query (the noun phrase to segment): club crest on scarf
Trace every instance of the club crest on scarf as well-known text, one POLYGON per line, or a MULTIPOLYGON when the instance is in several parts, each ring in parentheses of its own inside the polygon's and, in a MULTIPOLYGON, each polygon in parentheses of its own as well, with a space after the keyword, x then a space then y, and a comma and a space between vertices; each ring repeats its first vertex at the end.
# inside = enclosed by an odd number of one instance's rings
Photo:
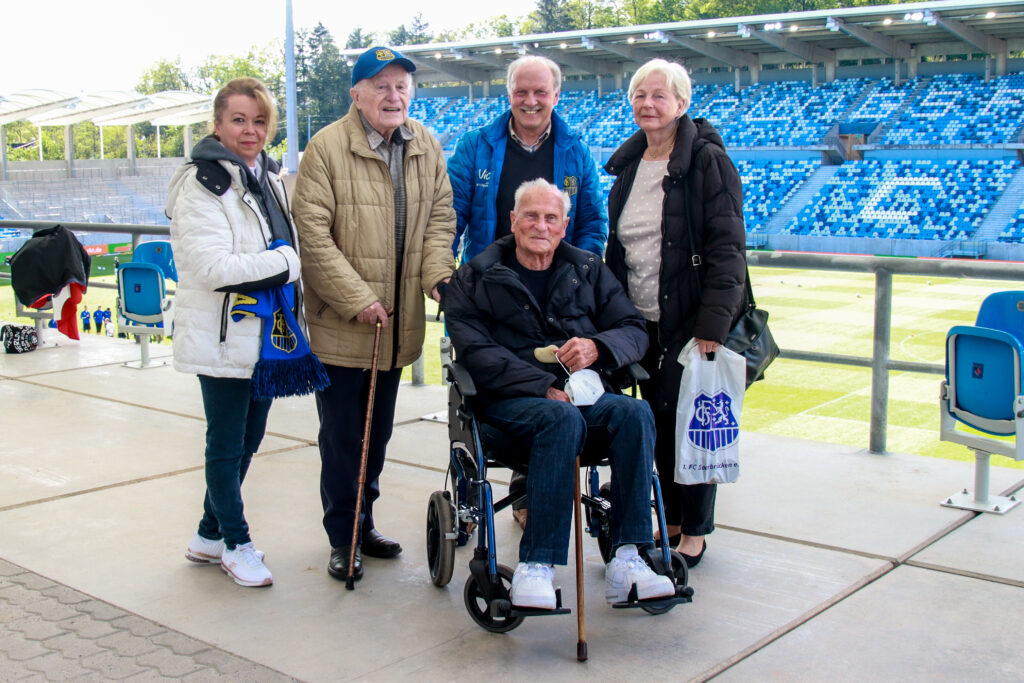
POLYGON ((694 400, 694 413, 687 430, 687 438, 696 448, 713 453, 719 449, 727 447, 736 441, 739 435, 739 426, 732 409, 732 399, 723 391, 710 396, 702 392, 694 400))
POLYGON ((295 333, 289 325, 288 320, 280 308, 275 313, 273 327, 271 334, 271 342, 275 349, 286 354, 292 353, 298 347, 298 341, 295 333))
MULTIPOLYGON (((240 322, 248 318, 259 318, 262 323, 260 356, 252 375, 253 392, 259 398, 278 398, 288 396, 303 395, 326 388, 329 383, 326 371, 315 355, 311 351, 295 316, 295 286, 288 284, 261 290, 237 294, 230 312, 233 322, 240 322)), ((284 242, 275 241, 270 248, 278 246, 284 242)))

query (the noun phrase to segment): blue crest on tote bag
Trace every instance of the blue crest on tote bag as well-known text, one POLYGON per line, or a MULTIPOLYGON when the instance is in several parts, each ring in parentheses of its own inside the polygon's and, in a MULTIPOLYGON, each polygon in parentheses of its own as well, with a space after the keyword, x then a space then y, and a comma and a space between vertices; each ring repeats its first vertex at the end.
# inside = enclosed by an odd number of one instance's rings
POLYGON ((694 400, 694 411, 687 430, 687 439, 698 449, 713 453, 734 443, 739 438, 739 425, 732 409, 732 399, 726 392, 720 392, 711 397, 702 391, 694 400))

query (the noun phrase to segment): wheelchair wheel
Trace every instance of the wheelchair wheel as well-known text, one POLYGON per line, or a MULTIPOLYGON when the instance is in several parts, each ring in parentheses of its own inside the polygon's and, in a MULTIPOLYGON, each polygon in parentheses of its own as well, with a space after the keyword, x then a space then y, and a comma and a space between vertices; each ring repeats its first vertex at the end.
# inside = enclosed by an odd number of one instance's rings
POLYGON ((448 584, 452 576, 455 557, 455 538, 445 538, 454 532, 454 516, 449 491, 435 491, 430 497, 428 505, 426 525, 426 543, 428 564, 432 581, 437 586, 442 587, 448 584))
MULTIPOLYGON (((684 559, 678 551, 670 550, 671 565, 677 588, 687 586, 688 574, 688 569, 684 559)), ((664 614, 672 609, 675 605, 670 605, 663 607, 658 607, 641 604, 641 608, 648 613, 654 615, 664 614)))
MULTIPOLYGON (((523 617, 496 617, 491 614, 490 605, 486 599, 484 590, 477 582, 475 577, 471 573, 465 585, 464 594, 464 601, 471 618, 480 626, 486 630, 496 633, 503 633, 513 630, 521 624, 523 617)), ((500 580, 506 590, 510 589, 513 573, 512 569, 499 563, 497 569, 500 580)))

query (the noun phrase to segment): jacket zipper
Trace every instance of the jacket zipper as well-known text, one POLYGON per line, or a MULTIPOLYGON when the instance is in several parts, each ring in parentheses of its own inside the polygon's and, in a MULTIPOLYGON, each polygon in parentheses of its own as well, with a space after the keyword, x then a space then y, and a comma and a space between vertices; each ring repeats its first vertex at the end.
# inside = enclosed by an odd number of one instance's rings
POLYGON ((228 305, 230 297, 230 293, 225 293, 222 305, 220 328, 220 343, 223 344, 226 342, 226 338, 228 317, 228 305))
MULTIPOLYGON (((659 354, 657 368, 661 370, 665 356, 666 348, 662 341, 662 327, 660 317, 657 332, 657 341, 659 354)), ((666 192, 663 197, 662 216, 661 230, 663 242, 667 231, 666 215, 668 193, 666 192)), ((665 259, 662 257, 659 263, 659 285, 662 280, 665 259)), ((659 287, 659 298, 663 297, 659 287)), ((689 208, 684 206, 684 214, 689 208)), ((661 309, 661 304, 659 301, 659 309, 661 309)), ((676 184, 675 178, 672 185, 676 184)))

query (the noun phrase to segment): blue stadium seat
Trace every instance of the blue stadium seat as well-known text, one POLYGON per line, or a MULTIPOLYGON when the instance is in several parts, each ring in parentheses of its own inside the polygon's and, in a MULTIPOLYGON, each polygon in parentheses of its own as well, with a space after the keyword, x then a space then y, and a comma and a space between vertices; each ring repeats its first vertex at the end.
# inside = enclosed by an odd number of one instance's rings
POLYGON ((166 364, 151 362, 149 348, 150 337, 168 335, 173 325, 174 301, 166 296, 164 276, 159 266, 149 263, 130 262, 119 264, 117 271, 118 297, 116 303, 118 328, 120 332, 137 335, 141 346, 141 361, 123 364, 127 366, 142 369, 166 364))
POLYGON ((991 294, 983 301, 975 326, 955 326, 948 331, 946 345, 946 376, 940 393, 940 439, 968 446, 976 452, 975 491, 973 497, 965 490, 946 499, 942 505, 976 511, 1004 513, 1020 502, 1016 499, 989 495, 990 454, 998 454, 1024 461, 1024 442, 1020 439, 1024 430, 1024 364, 1024 291, 1008 291, 991 294), (957 422, 995 437, 1014 436, 1013 441, 988 437, 956 429, 957 422))
POLYGON ((160 268, 164 277, 173 281, 178 282, 178 276, 174 262, 171 243, 165 240, 153 240, 139 243, 135 248, 132 255, 132 262, 139 263, 150 263, 160 268))
POLYGON ((748 233, 763 231, 774 215, 790 198, 797 189, 820 165, 820 161, 813 160, 753 161, 742 160, 735 162, 743 184, 744 198, 743 210, 746 229, 748 233))
POLYGON ((811 202, 790 222, 785 231, 792 234, 821 234, 837 236, 878 237, 902 239, 960 239, 972 236, 1005 188, 1018 166, 1016 160, 911 160, 887 161, 869 160, 845 163, 811 202))
POLYGON ((947 74, 934 76, 890 129, 882 142, 891 145, 926 145, 960 143, 1012 143, 1024 119, 1024 73, 1012 73, 987 82, 972 74, 947 74))

